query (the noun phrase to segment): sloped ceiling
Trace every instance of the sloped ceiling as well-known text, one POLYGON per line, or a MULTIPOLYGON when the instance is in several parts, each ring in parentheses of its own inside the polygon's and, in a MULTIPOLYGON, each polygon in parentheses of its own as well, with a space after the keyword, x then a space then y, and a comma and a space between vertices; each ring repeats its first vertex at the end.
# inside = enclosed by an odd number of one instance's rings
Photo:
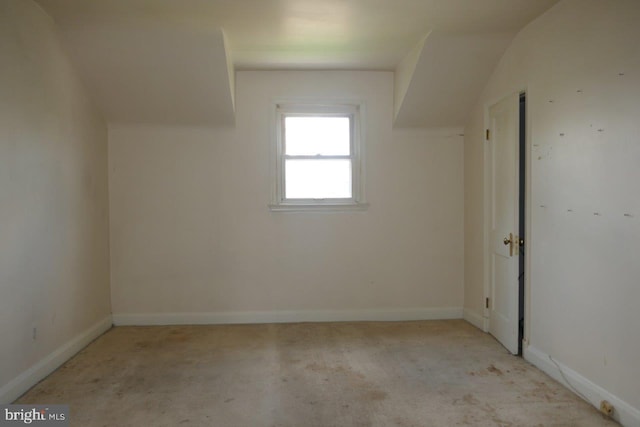
POLYGON ((171 125, 226 125, 234 122, 232 89, 229 78, 223 32, 218 29, 202 32, 190 32, 183 29, 160 27, 153 24, 121 23, 117 25, 95 25, 89 30, 72 30, 67 34, 73 42, 70 47, 76 63, 92 95, 97 101, 108 121, 118 123, 157 123, 171 125))
POLYGON ((510 33, 504 34, 473 34, 443 33, 434 31, 430 33, 400 65, 396 70, 395 88, 394 123, 395 127, 457 127, 465 123, 468 114, 494 67, 513 37, 510 33))
POLYGON ((234 121, 234 70, 297 69, 383 70, 396 72, 396 126, 461 126, 472 102, 509 41, 525 25, 553 5, 558 0, 36 0, 56 21, 74 61, 96 102, 110 123, 153 123, 173 125, 231 125, 234 121))

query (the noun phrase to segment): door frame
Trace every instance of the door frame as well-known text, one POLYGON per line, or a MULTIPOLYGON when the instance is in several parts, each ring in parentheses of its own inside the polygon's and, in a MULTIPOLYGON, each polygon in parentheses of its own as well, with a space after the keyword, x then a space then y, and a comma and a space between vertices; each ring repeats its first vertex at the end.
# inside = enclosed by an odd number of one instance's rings
MULTIPOLYGON (((532 161, 530 153, 532 152, 531 117, 531 98, 528 88, 524 88, 492 98, 484 104, 483 155, 484 182, 483 187, 483 208, 484 224, 483 237, 484 297, 482 302, 483 310, 483 330, 488 333, 490 329, 490 310, 486 307, 485 300, 491 296, 491 260, 490 256, 491 246, 490 234, 491 230, 491 172, 490 168, 491 162, 489 145, 484 133, 486 129, 490 129, 490 108, 505 98, 515 93, 519 94, 525 94, 526 98, 525 121, 525 153, 519 152, 519 156, 525 155, 525 222, 524 263, 525 267, 524 282, 524 327, 522 341, 522 352, 528 345, 530 334, 530 317, 531 249, 531 214, 532 210, 531 201, 531 171, 532 161)), ((518 174, 520 174, 520 167, 517 163, 518 174)))

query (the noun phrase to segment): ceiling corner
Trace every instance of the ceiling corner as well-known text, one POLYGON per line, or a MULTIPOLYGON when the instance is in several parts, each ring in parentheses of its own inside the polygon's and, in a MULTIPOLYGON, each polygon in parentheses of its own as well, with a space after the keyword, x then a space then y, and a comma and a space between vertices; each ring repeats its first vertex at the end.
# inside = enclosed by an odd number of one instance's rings
POLYGON ((227 70, 227 78, 229 85, 229 89, 231 100, 233 110, 235 115, 235 67, 231 50, 229 45, 228 38, 224 30, 221 27, 220 31, 222 36, 223 42, 223 46, 225 53, 226 64, 227 70))
POLYGON ((395 107, 394 127, 416 127, 421 128, 460 127, 464 125, 468 114, 491 74, 513 37, 513 33, 469 33, 437 32, 433 31, 424 40, 419 51, 410 52, 396 72, 397 83, 395 88, 398 92, 394 96, 397 103, 395 107), (415 61, 413 72, 409 73, 410 66, 415 61))
POLYGON ((405 56, 397 66, 394 73, 394 121, 396 120, 400 111, 403 102, 409 88, 419 60, 422 54, 425 43, 430 33, 426 34, 405 56))

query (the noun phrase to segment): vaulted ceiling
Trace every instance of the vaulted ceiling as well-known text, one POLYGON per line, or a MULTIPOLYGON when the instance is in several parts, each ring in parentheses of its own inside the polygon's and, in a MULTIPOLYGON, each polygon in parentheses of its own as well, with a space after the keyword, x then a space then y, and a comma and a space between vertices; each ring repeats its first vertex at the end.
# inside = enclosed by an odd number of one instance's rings
POLYGON ((385 70, 395 72, 395 125, 414 127, 461 126, 491 71, 515 34, 559 0, 36 0, 56 21, 74 61, 97 104, 109 122, 190 125, 226 125, 234 123, 234 71, 242 70, 293 69, 385 70))

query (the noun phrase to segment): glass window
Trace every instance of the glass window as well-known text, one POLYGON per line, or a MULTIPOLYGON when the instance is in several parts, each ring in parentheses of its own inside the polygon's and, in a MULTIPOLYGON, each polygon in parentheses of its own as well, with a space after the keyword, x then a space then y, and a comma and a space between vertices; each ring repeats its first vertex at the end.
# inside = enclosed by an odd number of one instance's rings
POLYGON ((275 199, 272 208, 302 207, 313 208, 355 206, 362 205, 361 172, 360 110, 358 105, 277 105, 276 139, 277 145, 275 199))

